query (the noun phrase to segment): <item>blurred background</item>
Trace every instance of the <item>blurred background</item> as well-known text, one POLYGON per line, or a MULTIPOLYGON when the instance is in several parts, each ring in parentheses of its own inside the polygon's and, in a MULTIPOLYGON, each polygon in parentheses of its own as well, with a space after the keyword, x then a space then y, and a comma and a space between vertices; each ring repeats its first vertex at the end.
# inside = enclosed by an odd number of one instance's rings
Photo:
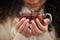
MULTIPOLYGON (((20 2, 21 0, 0 0, 0 19, 3 19, 4 20, 6 16, 11 16, 15 14, 18 13, 18 10, 19 10, 21 4, 21 2, 20 2), (10 11, 11 13, 8 14, 10 8, 11 9, 11 11, 10 11), (12 7, 12 10, 11 7, 12 7), (13 1, 15 1, 13 2, 13 1), (14 3, 15 2, 15 4, 14 3), (17 12, 15 13, 15 12, 17 12), (13 14, 11 15, 11 14, 13 14), (13 7, 12 6, 13 6, 13 7), (18 9, 18 10, 17 9, 18 9), (15 11, 15 12, 14 11, 15 11)), ((59 27, 60 26, 60 0, 48 0, 48 2, 47 3, 50 3, 48 5, 50 5, 50 7, 52 7, 53 9, 48 8, 49 6, 46 6, 46 7, 48 10, 46 10, 48 12, 49 11, 53 13, 52 15, 54 15, 53 17, 54 17, 54 20, 53 20, 54 22, 52 23, 57 26, 55 28, 58 34, 59 34, 58 37, 60 37, 60 27, 59 27), (53 12, 51 10, 53 10, 53 12), (55 12, 55 13, 54 13, 55 12)))

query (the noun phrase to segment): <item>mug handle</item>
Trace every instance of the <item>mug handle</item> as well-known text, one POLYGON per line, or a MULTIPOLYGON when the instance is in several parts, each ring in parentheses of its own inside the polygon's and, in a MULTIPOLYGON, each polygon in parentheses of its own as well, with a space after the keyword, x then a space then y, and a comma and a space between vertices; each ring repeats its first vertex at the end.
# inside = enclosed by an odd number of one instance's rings
POLYGON ((49 13, 47 13, 44 15, 49 16, 50 21, 49 24, 52 22, 52 15, 49 13))

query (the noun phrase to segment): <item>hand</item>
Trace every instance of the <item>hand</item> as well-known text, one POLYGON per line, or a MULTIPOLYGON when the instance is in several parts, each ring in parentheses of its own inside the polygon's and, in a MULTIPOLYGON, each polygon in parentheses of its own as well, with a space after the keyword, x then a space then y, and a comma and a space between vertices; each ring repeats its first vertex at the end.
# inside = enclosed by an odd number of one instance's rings
POLYGON ((28 29, 29 25, 29 19, 23 18, 17 22, 16 27, 17 31, 26 37, 32 36, 31 35, 31 33, 29 27, 28 29))
POLYGON ((40 21, 38 20, 40 19, 36 19, 36 23, 34 20, 31 20, 31 22, 30 27, 33 35, 40 35, 46 32, 47 30, 48 32, 48 25, 49 19, 44 19, 44 24, 46 25, 42 25, 40 21))

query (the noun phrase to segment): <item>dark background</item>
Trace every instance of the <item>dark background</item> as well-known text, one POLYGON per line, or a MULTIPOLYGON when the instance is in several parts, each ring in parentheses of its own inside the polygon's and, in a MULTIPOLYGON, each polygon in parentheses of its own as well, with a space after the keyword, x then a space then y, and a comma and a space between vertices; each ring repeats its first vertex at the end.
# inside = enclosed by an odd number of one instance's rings
MULTIPOLYGON (((11 7, 12 6, 13 6, 11 12, 15 10, 14 8, 19 9, 19 6, 17 5, 21 5, 21 2, 20 1, 22 0, 0 0, 0 18, 4 20, 6 16, 11 16, 11 14, 14 15, 16 13, 12 13, 8 14, 9 10, 11 7), (17 3, 15 5, 13 2, 14 1, 17 3), (6 10, 7 10, 7 11, 6 12, 6 10), (5 12, 7 13, 4 13, 5 12)), ((53 8, 52 9, 56 11, 57 12, 51 14, 54 15, 55 19, 52 21, 54 21, 53 24, 57 26, 55 27, 56 31, 59 35, 58 36, 60 37, 60 0, 48 0, 49 5, 53 8)), ((52 11, 49 9, 48 9, 48 10, 52 11)), ((49 13, 50 13, 50 12, 49 11, 49 13)))

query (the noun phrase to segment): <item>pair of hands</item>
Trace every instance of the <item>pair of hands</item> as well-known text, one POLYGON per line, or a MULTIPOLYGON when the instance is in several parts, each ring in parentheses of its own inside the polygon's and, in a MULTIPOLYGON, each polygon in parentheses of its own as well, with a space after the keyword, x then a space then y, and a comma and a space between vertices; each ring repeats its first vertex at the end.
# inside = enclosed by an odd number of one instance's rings
POLYGON ((30 37, 31 35, 36 35, 37 36, 37 35, 40 35, 46 32, 46 31, 48 31, 48 22, 49 22, 49 19, 44 19, 44 23, 45 25, 42 25, 41 22, 39 21, 39 19, 36 19, 36 22, 34 20, 30 20, 25 18, 25 17, 20 20, 17 18, 16 21, 18 22, 16 23, 16 28, 18 32, 25 36, 25 37, 30 37), (29 22, 31 22, 29 23, 29 22), (38 24, 36 25, 36 24, 38 24), (37 26, 38 25, 38 26, 37 26))

